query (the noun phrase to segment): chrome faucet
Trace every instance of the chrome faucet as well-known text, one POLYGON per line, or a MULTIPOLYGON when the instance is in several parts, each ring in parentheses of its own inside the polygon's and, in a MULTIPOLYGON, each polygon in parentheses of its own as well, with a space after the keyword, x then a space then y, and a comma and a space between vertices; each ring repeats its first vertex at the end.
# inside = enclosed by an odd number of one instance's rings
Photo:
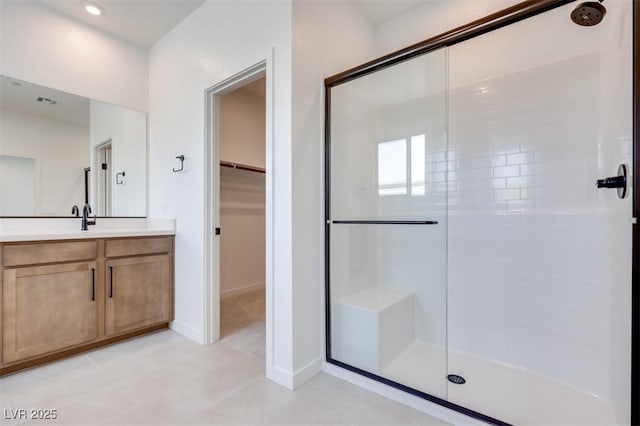
POLYGON ((95 225, 96 223, 96 219, 95 215, 92 219, 88 216, 90 215, 92 211, 90 206, 87 202, 83 208, 83 213, 81 225, 81 230, 83 231, 87 231, 88 229, 88 225, 95 225))

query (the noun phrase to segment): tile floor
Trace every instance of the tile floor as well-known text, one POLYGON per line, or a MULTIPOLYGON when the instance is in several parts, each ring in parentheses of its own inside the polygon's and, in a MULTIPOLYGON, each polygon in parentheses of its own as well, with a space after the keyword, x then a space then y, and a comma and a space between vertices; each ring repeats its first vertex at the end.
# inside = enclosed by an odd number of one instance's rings
MULTIPOLYGON (((5 377, 0 379, 0 426, 19 423, 5 418, 9 409, 23 408, 58 409, 58 418, 54 421, 32 420, 28 424, 123 425, 189 425, 193 424, 240 425, 345 425, 441 425, 445 423, 324 373, 318 375, 294 392, 264 379, 264 321, 256 314, 243 325, 237 317, 224 330, 230 332, 219 343, 202 346, 170 330, 163 331, 93 351, 85 354, 5 377)), ((241 304, 241 299, 230 302, 230 306, 241 304)))

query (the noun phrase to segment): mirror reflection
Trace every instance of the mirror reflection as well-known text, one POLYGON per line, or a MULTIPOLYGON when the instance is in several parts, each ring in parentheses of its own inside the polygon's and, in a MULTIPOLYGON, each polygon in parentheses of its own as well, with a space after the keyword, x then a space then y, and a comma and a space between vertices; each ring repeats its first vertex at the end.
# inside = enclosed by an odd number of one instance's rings
POLYGON ((97 216, 142 217, 146 215, 146 115, 140 112, 82 97, 5 76, 0 76, 0 216, 75 216, 76 208, 81 213, 84 205, 88 202, 97 216))

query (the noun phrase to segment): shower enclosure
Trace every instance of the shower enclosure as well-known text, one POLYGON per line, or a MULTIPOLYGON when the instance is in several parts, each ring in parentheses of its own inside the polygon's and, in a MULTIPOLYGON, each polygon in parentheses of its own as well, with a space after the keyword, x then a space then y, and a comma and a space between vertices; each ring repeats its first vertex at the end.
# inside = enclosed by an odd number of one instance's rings
POLYGON ((327 361, 478 418, 498 424, 629 424, 631 409, 632 239, 633 218, 631 188, 622 199, 615 189, 596 187, 597 179, 618 175, 619 164, 633 169, 633 13, 631 0, 606 0, 606 15, 599 25, 576 26, 570 18, 576 4, 568 1, 538 1, 433 40, 326 79, 327 361))

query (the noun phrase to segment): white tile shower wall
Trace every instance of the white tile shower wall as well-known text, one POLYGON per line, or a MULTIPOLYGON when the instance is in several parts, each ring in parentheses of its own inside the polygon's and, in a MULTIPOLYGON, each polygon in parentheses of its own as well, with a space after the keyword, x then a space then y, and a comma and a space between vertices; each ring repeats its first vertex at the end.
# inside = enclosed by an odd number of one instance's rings
POLYGON ((374 166, 377 162, 377 145, 371 142, 375 140, 375 130, 368 123, 375 122, 375 111, 371 108, 368 93, 370 88, 368 84, 349 84, 332 88, 331 116, 332 120, 331 135, 331 195, 332 199, 331 208, 331 216, 333 220, 348 219, 371 219, 375 217, 377 189, 372 183, 376 181, 374 166))
POLYGON ((378 285, 378 278, 376 274, 378 257, 376 247, 377 234, 375 226, 343 225, 332 227, 331 238, 332 245, 331 254, 331 302, 334 303, 347 295, 367 289, 378 285))
MULTIPOLYGON (((377 227, 377 278, 379 285, 409 291, 415 295, 415 314, 414 319, 415 339, 439 347, 446 347, 446 257, 447 201, 446 120, 447 104, 446 92, 447 70, 446 50, 442 49, 375 75, 377 99, 374 105, 377 124, 374 142, 402 139, 406 140, 411 166, 414 160, 421 161, 425 166, 424 190, 414 194, 413 169, 408 173, 406 195, 377 196, 376 201, 377 214, 385 218, 398 219, 430 220, 439 223, 432 225, 377 227), (412 137, 424 135, 424 158, 419 160, 411 145, 412 137)), ((443 353, 432 362, 439 365, 437 376, 430 379, 439 382, 445 376, 446 360, 443 353)))
POLYGON ((450 348, 489 359, 515 365, 611 400, 623 417, 628 413, 629 342, 630 236, 630 200, 619 200, 613 190, 596 190, 595 179, 615 174, 618 163, 631 163, 630 2, 608 2, 607 20, 590 31, 572 24, 567 17, 571 7, 566 7, 450 48, 450 119, 448 179, 456 184, 449 196, 448 299, 449 313, 448 336, 450 348), (498 45, 501 55, 493 56, 498 45), (490 54, 495 60, 482 60, 490 54))
POLYGON ((605 191, 596 191, 594 185, 597 177, 615 172, 620 157, 614 157, 604 140, 592 139, 599 135, 604 117, 598 117, 600 92, 581 89, 599 80, 599 69, 592 66, 599 60, 598 54, 588 54, 534 70, 486 80, 480 84, 452 90, 450 97, 451 114, 448 158, 451 162, 448 180, 457 183, 457 190, 450 194, 449 201, 459 211, 472 211, 485 208, 487 200, 491 200, 495 210, 518 211, 535 209, 539 211, 594 209, 607 208, 612 195, 605 191))
MULTIPOLYGON (((377 274, 376 279, 379 285, 386 287, 400 289, 414 294, 416 304, 414 321, 415 339, 442 347, 446 346, 446 216, 441 215, 429 217, 438 221, 438 225, 397 226, 379 227, 376 233, 377 249, 377 274)), ((441 363, 444 369, 444 358, 441 363)))

